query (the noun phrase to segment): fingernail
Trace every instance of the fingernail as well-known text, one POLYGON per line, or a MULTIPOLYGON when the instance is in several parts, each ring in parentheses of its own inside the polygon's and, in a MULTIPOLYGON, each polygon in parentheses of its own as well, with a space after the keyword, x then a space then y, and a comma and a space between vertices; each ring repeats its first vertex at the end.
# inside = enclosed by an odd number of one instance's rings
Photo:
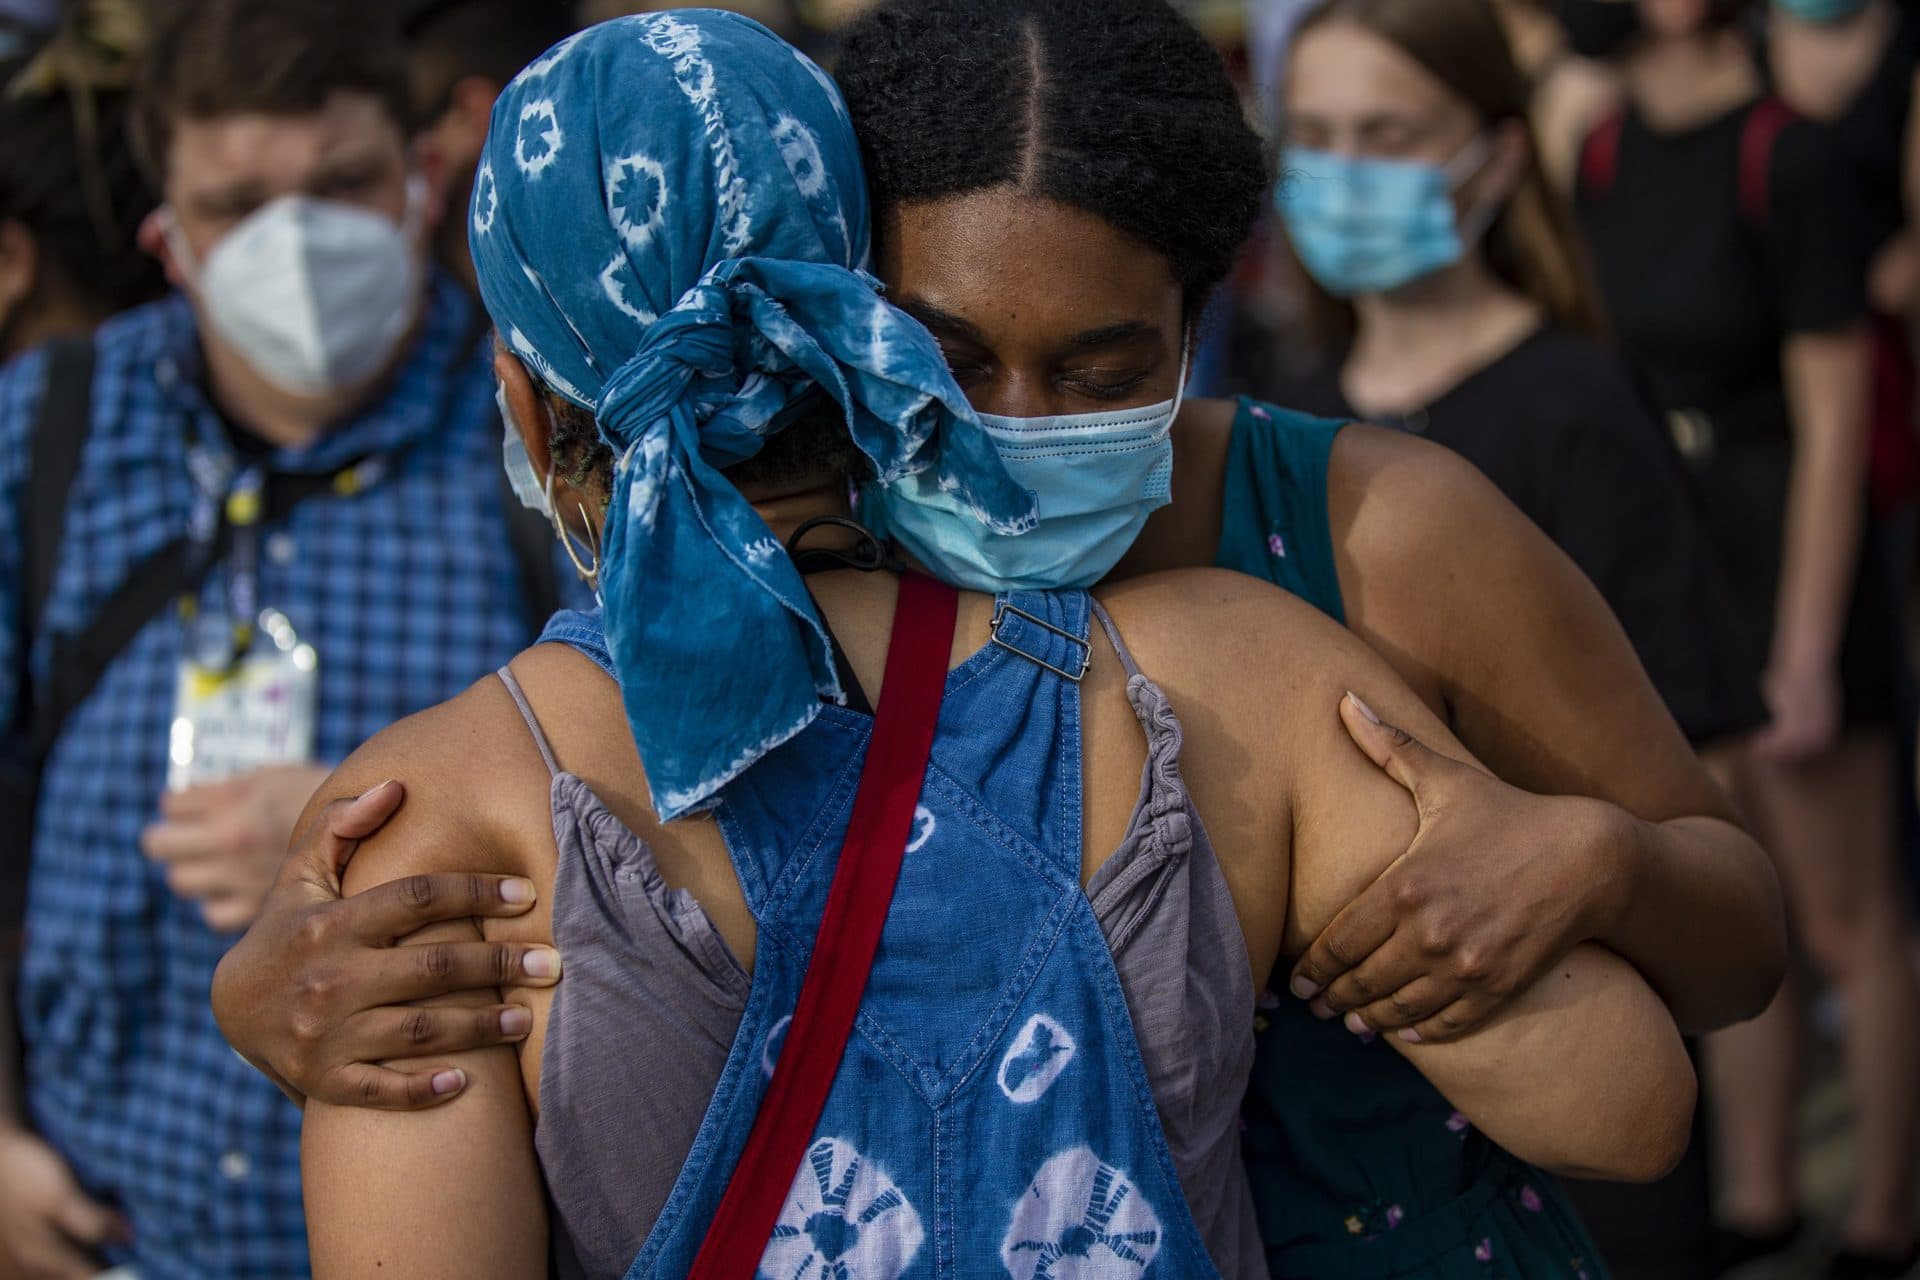
POLYGON ((1363 717, 1371 723, 1377 725, 1382 723, 1380 717, 1355 693, 1348 691, 1346 695, 1363 717))
POLYGON ((465 1085, 465 1076, 463 1071, 452 1069, 436 1073, 431 1079, 431 1088, 436 1095, 446 1095, 457 1091, 465 1085))
POLYGON ((1292 993, 1298 998, 1304 1000, 1310 1000, 1320 992, 1321 987, 1304 976, 1296 975, 1291 980, 1289 985, 1292 993))
POLYGON ((1336 1016, 1336 1012, 1324 998, 1315 998, 1310 1001, 1309 1009, 1314 1016, 1322 1020, 1330 1020, 1336 1016))
POLYGON ((1348 1030, 1354 1034, 1363 1036, 1371 1034, 1371 1029, 1366 1023, 1358 1011, 1352 1011, 1347 1014, 1344 1020, 1344 1024, 1348 1030))
POLYGON ((1399 1033, 1400 1038, 1406 1043, 1415 1044, 1419 1044, 1423 1042, 1419 1033, 1414 1028, 1404 1028, 1399 1033))
POLYGON ((393 778, 389 778, 362 793, 360 798, 365 798, 379 793, 392 786, 398 780, 393 778))
POLYGON ((520 905, 531 903, 535 898, 535 886, 530 880, 512 878, 502 881, 499 890, 502 902, 512 905, 520 905))
POLYGON ((554 949, 541 947, 530 950, 523 959, 523 971, 527 976, 535 978, 557 978, 560 972, 561 964, 559 953, 554 949))
POLYGON ((532 1025, 532 1015, 530 1011, 521 1007, 515 1006, 501 1012, 499 1022, 501 1033, 506 1036, 517 1037, 529 1033, 532 1025))

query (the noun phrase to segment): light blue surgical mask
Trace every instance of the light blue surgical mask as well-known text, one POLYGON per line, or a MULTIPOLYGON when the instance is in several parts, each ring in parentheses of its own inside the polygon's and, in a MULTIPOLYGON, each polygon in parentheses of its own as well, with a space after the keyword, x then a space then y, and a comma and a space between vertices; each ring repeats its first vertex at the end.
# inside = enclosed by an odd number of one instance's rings
POLYGON ((503 463, 513 492, 522 505, 541 514, 549 519, 553 519, 553 508, 548 492, 532 462, 513 420, 503 385, 496 384, 496 400, 503 423, 503 463))
POLYGON ((1484 137, 1476 137, 1446 165, 1348 156, 1305 148, 1289 148, 1284 157, 1284 177, 1275 189, 1275 201, 1301 264, 1325 290, 1337 297, 1389 292, 1459 262, 1492 222, 1495 210, 1491 205, 1472 211, 1463 227, 1452 202, 1455 191, 1485 165, 1492 151, 1484 137))
POLYGON ((1775 7, 1791 16, 1811 24, 1823 25, 1837 23, 1853 17, 1868 7, 1870 0, 1773 0, 1775 7))
POLYGON ((1038 527, 1020 536, 991 533, 927 473, 888 486, 868 485, 862 495, 861 516, 878 534, 891 537, 936 576, 961 587, 982 592, 1087 587, 1105 577, 1133 544, 1150 513, 1171 501, 1172 449, 1170 431, 1182 403, 1189 355, 1184 347, 1175 398, 1156 405, 1090 413, 1023 418, 978 414, 1011 478, 1038 496, 1038 527))

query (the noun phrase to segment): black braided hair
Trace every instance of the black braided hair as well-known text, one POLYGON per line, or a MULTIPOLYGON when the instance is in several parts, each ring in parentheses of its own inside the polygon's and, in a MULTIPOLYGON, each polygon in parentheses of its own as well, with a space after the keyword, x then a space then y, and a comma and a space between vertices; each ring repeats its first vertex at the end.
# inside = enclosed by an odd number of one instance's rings
POLYGON ((861 142, 877 215, 899 206, 1006 185, 1093 213, 1168 258, 1191 314, 1226 276, 1260 212, 1268 180, 1265 147, 1249 123, 1219 55, 1165 0, 885 0, 847 31, 835 69, 861 142))

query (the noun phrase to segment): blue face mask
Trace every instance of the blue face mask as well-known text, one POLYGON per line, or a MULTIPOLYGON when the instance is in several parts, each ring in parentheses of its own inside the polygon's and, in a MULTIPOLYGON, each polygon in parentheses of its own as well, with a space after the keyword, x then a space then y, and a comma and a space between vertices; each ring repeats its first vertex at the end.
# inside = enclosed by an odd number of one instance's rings
POLYGON ((1830 24, 1843 21, 1856 15, 1866 8, 1871 0, 1772 0, 1775 7, 1793 17, 1811 24, 1830 24))
POLYGON ((1171 501, 1172 449, 1170 431, 1183 399, 1188 353, 1184 350, 1175 398, 1157 405, 1113 411, 1029 418, 978 415, 1012 479, 1038 496, 1039 526, 1021 535, 1001 535, 987 529, 925 473, 887 486, 868 485, 862 495, 861 516, 879 535, 892 537, 936 576, 961 587, 982 592, 1089 587, 1106 576, 1132 545, 1150 513, 1171 501))
POLYGON ((1275 190, 1275 201, 1301 264, 1325 290, 1337 297, 1390 292, 1458 262, 1493 220, 1492 207, 1470 214, 1468 228, 1460 227, 1453 204, 1453 192, 1485 164, 1490 150, 1483 138, 1475 138, 1447 165, 1353 157, 1303 148, 1290 148, 1285 155, 1285 176, 1275 190))

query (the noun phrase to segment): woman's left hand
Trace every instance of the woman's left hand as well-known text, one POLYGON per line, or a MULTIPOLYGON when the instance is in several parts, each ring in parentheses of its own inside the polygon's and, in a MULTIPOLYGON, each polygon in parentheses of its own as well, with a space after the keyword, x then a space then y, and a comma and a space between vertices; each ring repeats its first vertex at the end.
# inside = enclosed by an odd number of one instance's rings
POLYGON ((1578 797, 1542 797, 1507 785, 1479 769, 1438 754, 1398 728, 1381 723, 1351 694, 1340 709, 1348 730, 1365 754, 1412 794, 1420 822, 1409 849, 1332 921, 1294 968, 1290 987, 1324 1019, 1342 1015, 1355 1033, 1397 1032, 1410 1043, 1442 1042, 1467 1034, 1532 985, 1577 944, 1600 935, 1625 893, 1614 860, 1629 838, 1629 815, 1605 802, 1578 797))

